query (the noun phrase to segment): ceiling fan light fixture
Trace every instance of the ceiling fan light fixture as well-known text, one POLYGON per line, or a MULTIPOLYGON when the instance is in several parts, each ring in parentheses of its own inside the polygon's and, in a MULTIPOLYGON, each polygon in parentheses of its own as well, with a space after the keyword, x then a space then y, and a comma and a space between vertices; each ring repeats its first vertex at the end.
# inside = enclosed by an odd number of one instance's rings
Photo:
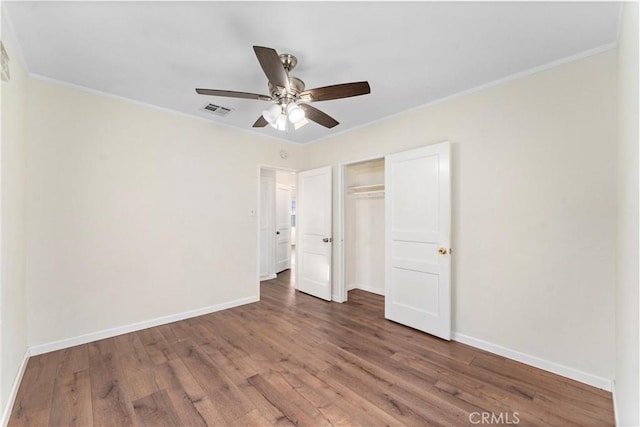
POLYGON ((282 114, 282 109, 280 105, 279 104, 275 104, 263 111, 262 115, 267 122, 271 125, 275 127, 275 125, 277 121, 282 114))
POLYGON ((287 112, 288 118, 291 123, 296 124, 302 121, 305 117, 305 113, 303 109, 293 102, 292 102, 287 105, 287 112))
POLYGON ((271 126, 278 130, 282 131, 286 131, 287 129, 287 116, 284 114, 280 114, 277 118, 275 122, 271 124, 271 126))
POLYGON ((328 114, 308 104, 312 102, 332 100, 364 95, 371 93, 369 83, 365 81, 337 84, 305 90, 305 83, 298 78, 290 75, 297 63, 297 58, 291 54, 278 54, 275 49, 262 46, 253 46, 254 52, 267 79, 270 96, 253 93, 226 90, 197 88, 196 93, 203 95, 267 101, 274 101, 274 105, 264 110, 254 123, 252 128, 263 128, 269 125, 278 130, 287 132, 298 129, 312 121, 328 129, 335 127, 340 123, 328 114), (297 102, 304 103, 299 106, 297 102))

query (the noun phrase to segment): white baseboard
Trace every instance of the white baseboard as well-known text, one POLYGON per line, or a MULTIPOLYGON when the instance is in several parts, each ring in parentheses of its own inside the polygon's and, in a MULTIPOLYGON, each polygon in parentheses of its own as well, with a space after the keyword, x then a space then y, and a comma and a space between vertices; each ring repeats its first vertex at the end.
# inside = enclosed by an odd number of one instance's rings
POLYGON ((91 333, 79 336, 34 346, 30 347, 30 355, 37 355, 91 342, 124 334, 177 321, 203 315, 230 308, 259 301, 259 296, 253 296, 216 305, 188 311, 123 326, 91 333))
POLYGON ((271 274, 271 275, 260 277, 260 279, 258 280, 262 281, 271 280, 277 278, 277 274, 271 274))
POLYGON ((570 379, 608 391, 612 391, 612 380, 604 378, 553 362, 507 348, 459 333, 453 331, 452 336, 452 340, 462 343, 496 354, 503 356, 534 367, 539 368, 570 379))
POLYGON ((619 426, 618 408, 617 407, 615 380, 612 380, 611 383, 612 387, 611 388, 613 405, 614 419, 614 424, 615 426, 619 426))
POLYGON ((346 286, 348 291, 355 289, 358 289, 372 293, 379 295, 384 296, 384 290, 382 290, 370 287, 365 285, 355 284, 351 284, 346 286))
POLYGON ((15 378, 11 389, 8 397, 9 397, 2 414, 2 418, 0 424, 3 427, 7 426, 15 401, 19 387, 25 371, 28 360, 30 356, 30 351, 27 347, 22 361, 15 378))
POLYGON ((366 286, 359 286, 358 289, 368 292, 383 296, 384 296, 384 290, 382 290, 366 286))

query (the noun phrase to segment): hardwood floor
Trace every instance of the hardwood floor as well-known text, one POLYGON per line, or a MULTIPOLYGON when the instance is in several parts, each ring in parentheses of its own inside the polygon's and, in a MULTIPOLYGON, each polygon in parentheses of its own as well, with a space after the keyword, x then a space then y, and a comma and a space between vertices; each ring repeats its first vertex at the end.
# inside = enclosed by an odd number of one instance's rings
POLYGON ((347 304, 329 303, 295 291, 286 272, 274 280, 262 283, 260 302, 30 358, 8 425, 97 426, 139 425, 144 426, 235 426, 300 425, 325 426, 432 425, 453 426, 497 424, 605 426, 614 424, 611 394, 456 342, 446 342, 383 319, 384 299, 364 291, 351 291, 347 304))

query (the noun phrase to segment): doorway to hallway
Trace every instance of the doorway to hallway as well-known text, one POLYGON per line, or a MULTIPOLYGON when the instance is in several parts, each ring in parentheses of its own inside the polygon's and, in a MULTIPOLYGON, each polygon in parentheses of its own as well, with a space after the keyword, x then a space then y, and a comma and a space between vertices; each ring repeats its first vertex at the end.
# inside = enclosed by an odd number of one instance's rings
POLYGON ((296 189, 297 174, 295 171, 266 167, 261 167, 260 174, 259 235, 260 281, 275 279, 277 275, 287 271, 290 275, 295 264, 296 216, 297 187, 296 189))

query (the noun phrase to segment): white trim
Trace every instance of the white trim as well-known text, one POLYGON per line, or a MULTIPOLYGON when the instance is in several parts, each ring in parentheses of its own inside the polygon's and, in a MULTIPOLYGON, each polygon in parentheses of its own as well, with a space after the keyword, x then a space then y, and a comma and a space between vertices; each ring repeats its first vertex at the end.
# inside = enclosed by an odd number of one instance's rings
POLYGON ((260 216, 261 208, 261 172, 262 166, 258 164, 257 171, 257 182, 256 207, 254 213, 255 220, 256 246, 257 259, 256 270, 256 295, 258 295, 258 299, 260 299, 261 293, 261 245, 261 214, 260 216))
POLYGON ((182 320, 199 316, 231 308, 259 301, 258 295, 244 298, 215 305, 198 309, 188 311, 131 324, 74 337, 34 346, 30 347, 30 355, 37 355, 91 342, 124 334, 182 320))
POLYGON ((345 196, 344 191, 346 175, 346 166, 341 164, 338 167, 338 201, 337 206, 338 210, 337 221, 337 255, 338 259, 337 266, 337 282, 334 291, 336 295, 332 296, 332 300, 340 303, 347 302, 348 298, 348 290, 345 285, 345 255, 344 240, 345 232, 344 228, 345 224, 345 217, 344 213, 345 209, 345 196))
POLYGON ((297 174, 301 171, 299 169, 283 167, 281 166, 275 166, 267 164, 259 164, 258 167, 258 173, 260 173, 261 169, 268 169, 277 171, 292 172, 297 174))
POLYGON ((376 119, 372 121, 368 122, 321 137, 315 140, 300 144, 302 145, 309 145, 324 141, 340 135, 386 121, 402 115, 431 107, 480 91, 497 86, 532 75, 546 71, 557 67, 608 51, 617 48, 617 42, 613 42, 573 55, 539 66, 509 75, 499 79, 437 99, 408 109, 399 111, 393 114, 376 119))
POLYGON ((499 345, 475 338, 456 332, 452 332, 452 340, 502 356, 576 381, 608 391, 612 391, 612 380, 600 377, 563 365, 534 356, 504 347, 499 345))
POLYGON ((384 290, 382 290, 370 287, 365 285, 355 284, 351 284, 347 286, 348 291, 349 290, 357 289, 361 290, 375 294, 383 296, 385 295, 384 290))
POLYGON ((611 380, 611 389, 613 405, 614 419, 614 423, 615 427, 620 425, 619 423, 618 410, 616 402, 616 393, 615 380, 611 380))
POLYGON ((5 407, 3 411, 2 418, 0 421, 0 426, 7 426, 14 405, 18 390, 24 374, 26 367, 28 361, 31 353, 29 348, 26 348, 24 356, 13 383, 12 387, 10 391, 8 400, 5 407))
POLYGON ((267 275, 269 276, 260 277, 260 281, 263 281, 275 279, 277 278, 277 274, 273 273, 275 274, 267 275))

